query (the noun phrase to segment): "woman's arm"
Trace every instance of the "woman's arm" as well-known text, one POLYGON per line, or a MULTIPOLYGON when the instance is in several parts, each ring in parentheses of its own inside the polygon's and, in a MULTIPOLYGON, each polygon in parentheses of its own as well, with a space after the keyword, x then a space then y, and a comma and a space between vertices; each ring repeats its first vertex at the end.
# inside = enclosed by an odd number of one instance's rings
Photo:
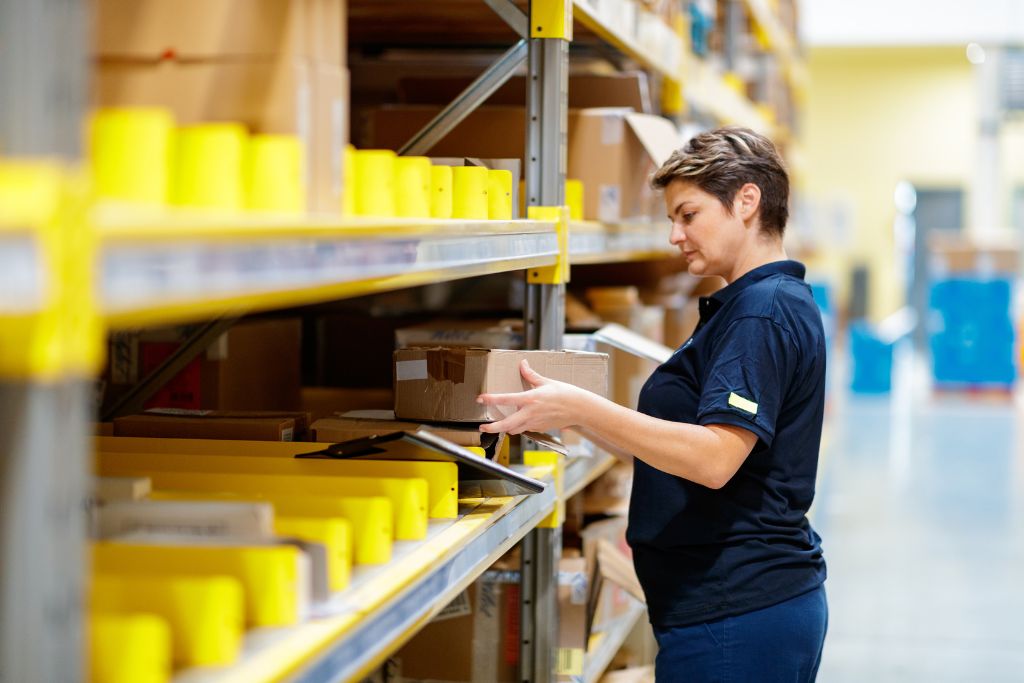
POLYGON ((627 463, 632 462, 633 454, 626 451, 608 441, 592 431, 579 425, 567 427, 569 429, 577 432, 598 447, 614 456, 620 460, 627 463))
POLYGON ((731 479, 755 445, 757 438, 755 434, 745 429, 728 425, 694 425, 658 419, 621 406, 605 398, 571 385, 539 376, 524 360, 520 372, 533 388, 521 393, 481 395, 477 401, 490 405, 509 405, 517 408, 516 412, 499 421, 481 426, 481 431, 519 433, 526 431, 547 431, 576 425, 613 447, 608 450, 633 454, 655 468, 714 489, 721 488, 731 479))

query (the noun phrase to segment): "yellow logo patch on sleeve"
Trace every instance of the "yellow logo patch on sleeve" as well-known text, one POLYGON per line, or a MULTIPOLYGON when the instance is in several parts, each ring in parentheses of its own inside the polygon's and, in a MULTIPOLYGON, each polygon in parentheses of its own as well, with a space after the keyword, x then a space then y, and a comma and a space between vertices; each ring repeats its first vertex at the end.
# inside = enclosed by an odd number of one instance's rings
POLYGON ((736 392, 731 392, 728 401, 729 405, 740 409, 753 415, 756 415, 758 408, 758 404, 735 393, 736 392))

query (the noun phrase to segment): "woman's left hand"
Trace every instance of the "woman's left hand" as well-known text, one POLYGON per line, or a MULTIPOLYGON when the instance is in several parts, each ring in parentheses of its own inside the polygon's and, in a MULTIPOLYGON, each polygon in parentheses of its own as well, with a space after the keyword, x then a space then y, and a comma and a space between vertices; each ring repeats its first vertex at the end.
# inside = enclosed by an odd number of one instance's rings
POLYGON ((476 401, 489 406, 512 406, 517 410, 504 419, 479 426, 482 432, 520 434, 526 431, 546 432, 579 424, 588 399, 593 394, 573 385, 544 377, 534 371, 525 359, 521 363, 520 370, 523 377, 532 388, 522 392, 502 394, 481 394, 476 401))

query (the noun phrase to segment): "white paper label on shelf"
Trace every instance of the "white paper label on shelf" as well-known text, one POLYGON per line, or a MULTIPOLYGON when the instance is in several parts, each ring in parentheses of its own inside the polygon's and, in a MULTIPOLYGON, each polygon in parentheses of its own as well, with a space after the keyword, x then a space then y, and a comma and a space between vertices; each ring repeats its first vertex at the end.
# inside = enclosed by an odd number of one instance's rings
POLYGON ((603 222, 616 222, 619 218, 621 211, 621 191, 619 185, 599 185, 599 194, 598 219, 603 222))
POLYGON ((39 310, 44 306, 46 284, 40 252, 34 239, 26 236, 0 242, 0 314, 6 313, 21 314, 39 310))
POLYGON ((449 619, 465 616, 472 614, 472 607, 469 596, 468 591, 462 591, 457 597, 437 614, 432 621, 437 622, 449 619))
POLYGON ((428 378, 428 371, 427 360, 422 360, 400 361, 396 363, 396 367, 395 372, 397 381, 418 380, 424 380, 428 378))

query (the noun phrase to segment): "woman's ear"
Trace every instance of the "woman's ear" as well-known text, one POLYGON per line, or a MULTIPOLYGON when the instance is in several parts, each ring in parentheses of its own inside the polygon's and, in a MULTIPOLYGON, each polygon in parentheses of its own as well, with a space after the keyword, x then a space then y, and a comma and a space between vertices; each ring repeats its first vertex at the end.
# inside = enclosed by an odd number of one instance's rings
POLYGON ((761 190, 755 183, 746 183, 737 191, 736 198, 736 209, 741 219, 748 221, 756 215, 759 209, 761 196, 761 190))

